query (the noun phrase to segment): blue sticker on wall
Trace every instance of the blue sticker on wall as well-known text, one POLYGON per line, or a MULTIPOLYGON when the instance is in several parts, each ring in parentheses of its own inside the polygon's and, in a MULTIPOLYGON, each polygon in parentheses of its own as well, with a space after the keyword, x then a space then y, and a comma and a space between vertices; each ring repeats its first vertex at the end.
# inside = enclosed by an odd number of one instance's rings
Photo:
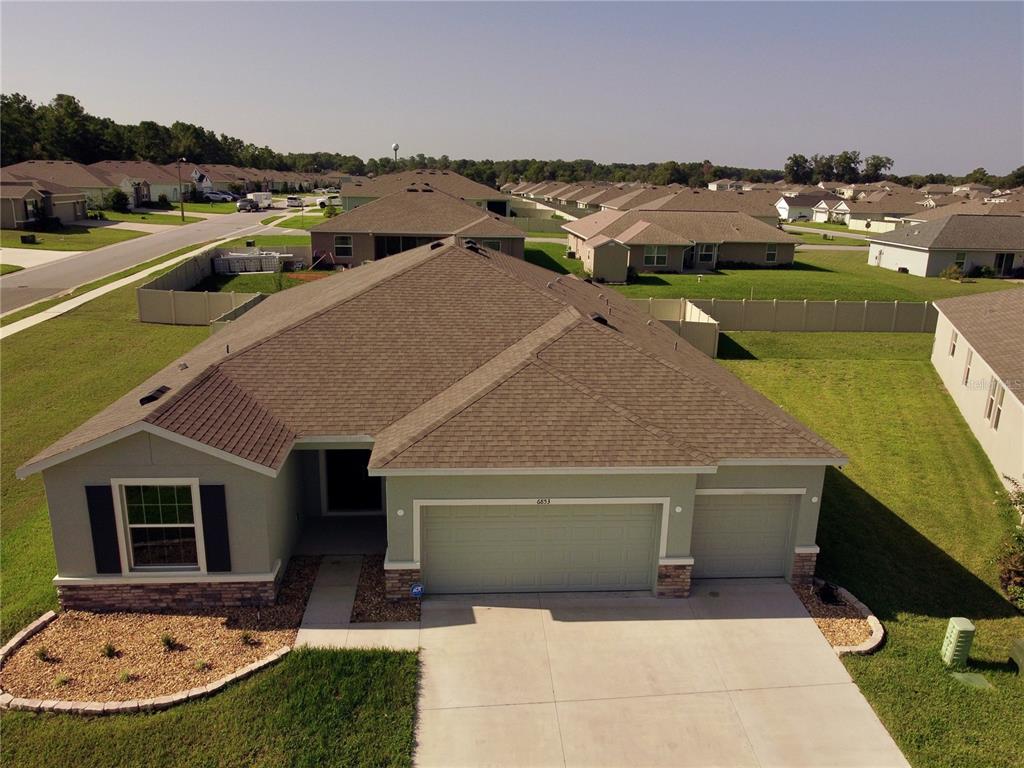
POLYGON ((423 596, 424 590, 422 583, 413 583, 410 587, 410 593, 413 598, 420 598, 423 596))

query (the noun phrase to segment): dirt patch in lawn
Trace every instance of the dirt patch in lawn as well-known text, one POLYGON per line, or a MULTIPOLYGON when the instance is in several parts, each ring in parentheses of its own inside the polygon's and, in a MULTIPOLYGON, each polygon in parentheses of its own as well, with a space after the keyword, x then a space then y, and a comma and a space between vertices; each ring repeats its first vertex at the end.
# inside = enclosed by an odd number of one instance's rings
POLYGON ((231 609, 218 614, 190 615, 143 613, 98 613, 66 611, 7 659, 0 671, 0 687, 17 697, 47 700, 120 701, 159 696, 206 685, 293 643, 319 566, 319 557, 293 557, 284 576, 275 606, 231 609))
POLYGON ((871 634, 871 629, 867 620, 856 607, 848 604, 837 597, 835 603, 824 601, 816 588, 808 586, 793 586, 794 590, 826 639, 832 647, 855 646, 867 640, 871 634))
POLYGON ((364 555, 350 621, 357 623, 418 621, 420 617, 420 601, 413 599, 387 600, 385 592, 384 569, 384 556, 380 554, 364 555))
POLYGON ((329 277, 335 273, 328 271, 305 271, 303 272, 291 272, 287 273, 288 277, 305 282, 311 282, 329 277))

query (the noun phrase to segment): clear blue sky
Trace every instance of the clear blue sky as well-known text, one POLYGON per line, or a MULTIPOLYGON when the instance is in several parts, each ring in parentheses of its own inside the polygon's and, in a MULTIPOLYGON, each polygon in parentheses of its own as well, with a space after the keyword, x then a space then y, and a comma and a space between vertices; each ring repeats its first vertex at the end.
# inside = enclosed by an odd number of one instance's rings
POLYGON ((401 152, 476 158, 578 158, 626 162, 711 160, 721 164, 780 168, 789 154, 854 150, 891 155, 902 173, 937 171, 963 173, 979 165, 1002 174, 1024 162, 1024 9, 1021 3, 509 3, 251 3, 21 4, 2 2, 2 88, 44 102, 60 91, 78 96, 88 111, 124 122, 184 120, 282 151, 337 151, 368 157, 389 154, 392 141, 401 142, 401 152))

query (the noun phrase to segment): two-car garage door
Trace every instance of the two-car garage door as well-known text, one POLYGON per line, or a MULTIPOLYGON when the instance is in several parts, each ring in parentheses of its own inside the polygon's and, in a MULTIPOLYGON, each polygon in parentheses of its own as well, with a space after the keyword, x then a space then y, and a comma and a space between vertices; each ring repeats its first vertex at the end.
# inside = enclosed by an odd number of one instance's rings
POLYGON ((432 505, 423 507, 421 557, 425 590, 436 593, 616 590, 648 590, 653 583, 661 520, 660 504, 546 504, 542 502, 527 504, 432 505))

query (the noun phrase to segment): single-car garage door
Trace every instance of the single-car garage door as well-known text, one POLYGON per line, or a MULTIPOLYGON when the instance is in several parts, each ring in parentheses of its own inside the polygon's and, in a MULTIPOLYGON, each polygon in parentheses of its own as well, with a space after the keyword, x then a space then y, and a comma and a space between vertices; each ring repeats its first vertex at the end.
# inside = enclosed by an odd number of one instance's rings
POLYGON ((425 590, 435 593, 651 589, 653 581, 661 512, 660 506, 644 504, 561 504, 446 506, 423 506, 421 567, 425 590))
POLYGON ((697 495, 695 499, 694 521, 692 534, 691 551, 694 561, 693 576, 697 578, 746 577, 778 577, 784 575, 787 562, 789 533, 796 497, 792 495, 697 495))

